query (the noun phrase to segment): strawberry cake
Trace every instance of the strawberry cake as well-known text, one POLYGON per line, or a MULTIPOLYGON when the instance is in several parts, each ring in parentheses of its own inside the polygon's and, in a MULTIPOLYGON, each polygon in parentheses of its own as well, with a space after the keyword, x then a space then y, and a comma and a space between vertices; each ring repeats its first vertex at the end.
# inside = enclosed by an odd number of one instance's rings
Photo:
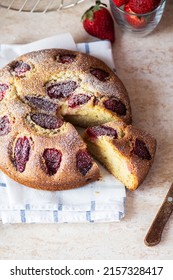
POLYGON ((63 190, 70 189, 82 186, 89 182, 99 179, 100 175, 98 166, 88 152, 86 144, 82 139, 73 125, 77 125, 83 127, 97 126, 112 121, 117 122, 121 121, 127 124, 131 124, 131 112, 129 98, 125 88, 117 76, 101 61, 88 55, 73 51, 54 49, 33 52, 23 55, 10 63, 0 70, 0 144, 1 156, 0 169, 10 177, 18 182, 30 187, 45 190, 63 190))

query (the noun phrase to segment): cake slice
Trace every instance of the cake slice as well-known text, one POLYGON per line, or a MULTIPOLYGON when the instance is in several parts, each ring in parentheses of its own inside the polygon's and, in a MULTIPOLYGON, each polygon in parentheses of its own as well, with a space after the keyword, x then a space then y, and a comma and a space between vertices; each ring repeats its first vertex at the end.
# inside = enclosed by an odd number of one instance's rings
POLYGON ((153 162, 154 157, 156 148, 156 141, 154 137, 144 131, 138 129, 132 125, 127 125, 122 122, 109 122, 103 125, 91 127, 85 130, 84 135, 84 140, 87 142, 89 151, 119 180, 130 190, 135 190, 142 183, 146 176, 153 162))

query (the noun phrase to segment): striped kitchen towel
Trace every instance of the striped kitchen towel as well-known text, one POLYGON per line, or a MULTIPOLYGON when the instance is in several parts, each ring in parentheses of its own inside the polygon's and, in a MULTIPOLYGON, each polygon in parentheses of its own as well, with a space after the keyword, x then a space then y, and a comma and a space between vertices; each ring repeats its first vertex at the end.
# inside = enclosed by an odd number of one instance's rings
MULTIPOLYGON (((88 222, 98 222, 119 221, 125 216, 125 202, 126 196, 125 187, 100 165, 102 179, 93 183, 87 184, 86 186, 76 189, 65 191, 56 191, 54 192, 38 190, 29 188, 14 181, 0 171, 0 218, 3 223, 65 223, 88 222)), ((71 35, 68 33, 66 34, 62 34, 24 45, 0 45, 0 67, 1 67, 21 54, 31 51, 47 48, 61 48, 81 51, 97 57, 103 60, 110 67, 114 70, 114 65, 112 56, 111 45, 108 41, 99 41, 88 43, 75 44, 75 43, 71 35)))

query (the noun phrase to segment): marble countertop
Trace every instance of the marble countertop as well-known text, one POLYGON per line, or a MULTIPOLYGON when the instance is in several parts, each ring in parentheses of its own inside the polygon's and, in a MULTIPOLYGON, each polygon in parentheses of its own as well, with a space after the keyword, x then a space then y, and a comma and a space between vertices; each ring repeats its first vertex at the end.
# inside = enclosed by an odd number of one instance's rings
MULTIPOLYGON (((0 259, 106 259, 173 259, 172 247, 173 243, 173 215, 169 220, 164 231, 161 243, 154 247, 148 247, 144 245, 144 238, 173 180, 173 109, 173 81, 172 77, 173 63, 173 2, 168 0, 165 12, 159 25, 155 31, 146 38, 138 38, 123 32, 116 26, 116 41, 113 46, 113 51, 117 73, 125 85, 129 93, 132 107, 133 121, 137 126, 149 132, 155 136, 158 144, 155 161, 144 183, 134 192, 127 191, 126 217, 119 223, 75 224, 50 224, 0 225, 0 259)), ((72 9, 44 14, 19 13, 4 9, 0 9, 0 43, 26 43, 64 32, 71 32, 76 42, 81 42, 93 40, 83 29, 80 19, 82 14, 94 1, 88 0, 72 9)))

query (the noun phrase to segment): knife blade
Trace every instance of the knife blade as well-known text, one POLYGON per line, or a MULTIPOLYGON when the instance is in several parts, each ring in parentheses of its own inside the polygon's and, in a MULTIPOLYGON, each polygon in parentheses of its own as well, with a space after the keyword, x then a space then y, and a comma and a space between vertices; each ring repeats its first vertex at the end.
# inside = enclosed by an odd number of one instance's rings
POLYGON ((144 242, 147 246, 153 246, 158 244, 161 240, 163 230, 170 216, 173 211, 173 182, 159 210, 156 215, 156 216, 151 225, 145 237, 144 242))

